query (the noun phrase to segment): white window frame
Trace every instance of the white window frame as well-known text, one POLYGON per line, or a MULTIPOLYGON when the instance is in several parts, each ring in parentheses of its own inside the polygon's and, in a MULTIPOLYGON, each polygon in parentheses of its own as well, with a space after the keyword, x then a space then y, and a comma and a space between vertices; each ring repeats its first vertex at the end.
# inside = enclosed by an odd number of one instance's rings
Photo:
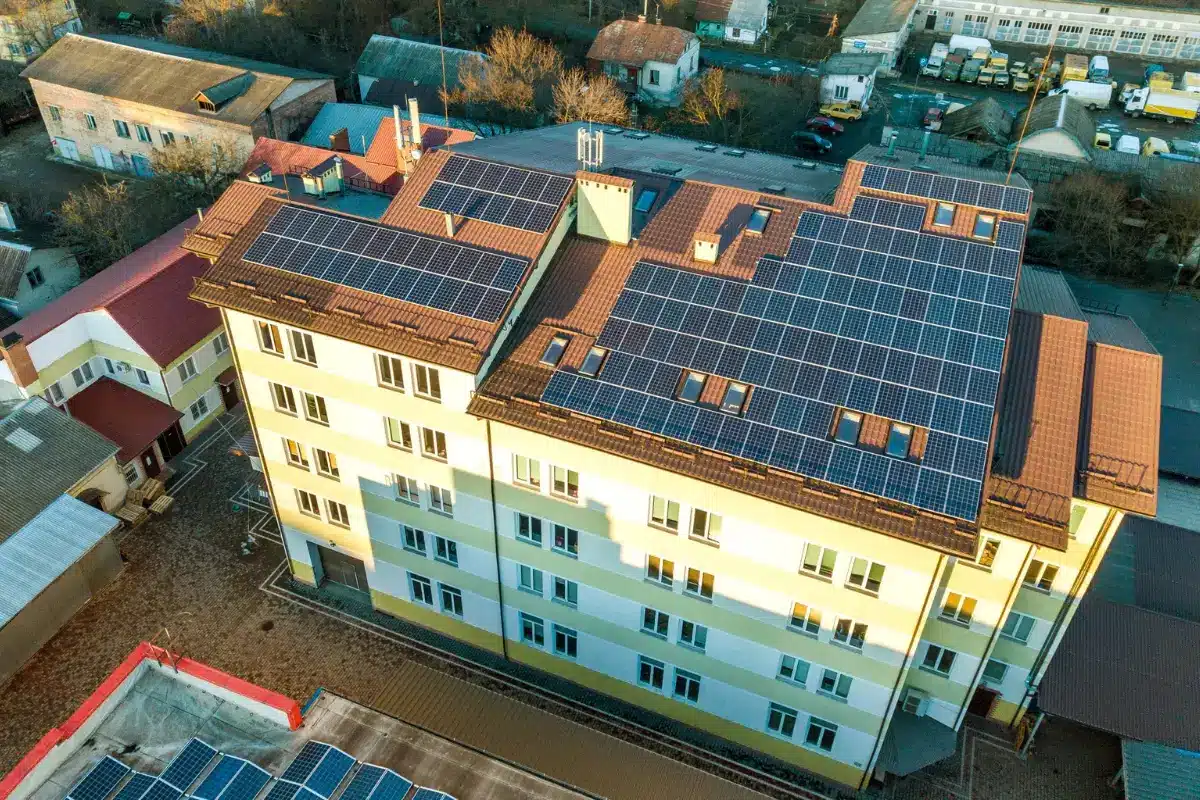
POLYGON ((215 357, 220 357, 230 349, 228 334, 224 331, 213 338, 214 351, 215 357))
POLYGON ((300 513, 316 519, 321 519, 320 500, 314 493, 301 489, 296 488, 297 503, 300 513))
POLYGON ((459 567, 458 546, 457 542, 442 536, 435 534, 432 536, 434 544, 434 559, 442 563, 455 567, 459 567))
POLYGON ((135 372, 137 376, 138 381, 143 385, 149 386, 150 382, 148 373, 143 369, 139 368, 135 368, 135 372))
POLYGON ((528 645, 541 649, 545 649, 545 619, 523 612, 519 612, 520 641, 528 645))
POLYGON ((886 572, 886 565, 863 557, 853 556, 847 572, 845 583, 846 587, 872 595, 877 596, 881 587, 882 581, 886 572), (877 569, 879 574, 873 578, 877 569))
POLYGON ((678 636, 678 644, 700 652, 706 652, 708 627, 695 621, 681 619, 678 636))
POLYGON ((327 498, 326 503, 328 516, 328 520, 330 524, 345 528, 350 528, 350 522, 347 507, 342 503, 327 498))
POLYGON ((284 350, 278 325, 264 321, 257 321, 256 328, 260 351, 277 356, 284 357, 284 350))
POLYGON ((656 495, 651 495, 648 517, 649 525, 658 529, 677 534, 679 530, 681 506, 678 502, 656 495), (661 514, 656 509, 656 505, 661 504, 661 514), (672 509, 674 514, 672 523, 672 509))
POLYGON ((768 713, 766 723, 766 730, 770 733, 788 740, 793 739, 798 720, 798 710, 788 707, 770 701, 768 708, 768 713))
POLYGON ((197 375, 197 371, 195 363, 194 356, 190 356, 177 366, 176 370, 181 384, 185 384, 197 375))
POLYGON ((71 374, 76 388, 82 388, 93 380, 94 374, 89 361, 83 361, 78 368, 73 369, 71 374))
POLYGON ((674 679, 672 685, 672 698, 694 705, 699 703, 700 692, 702 684, 702 676, 698 674, 676 666, 674 672, 674 679))
POLYGON ((337 458, 336 454, 330 451, 313 447, 313 455, 317 474, 327 478, 340 481, 340 469, 337 462, 337 458))
POLYGON ((822 623, 822 612, 818 609, 803 603, 795 601, 788 622, 788 627, 792 630, 814 638, 819 636, 822 623), (803 614, 798 616, 797 611, 803 608, 803 614), (801 623, 797 624, 798 619, 801 623))
POLYGON ((802 559, 799 569, 801 574, 827 581, 832 581, 839 552, 834 548, 825 546, 815 542, 807 542, 802 552, 802 559), (832 555, 832 563, 826 563, 832 555), (815 558, 810 558, 810 553, 814 554, 815 558), (813 566, 809 566, 810 562, 813 566))
POLYGON ((522 564, 518 564, 517 574, 518 578, 518 590, 533 594, 539 597, 543 597, 544 587, 544 571, 531 566, 522 564))
POLYGON ((450 489, 429 485, 430 506, 429 510, 434 513, 441 514, 448 517, 453 517, 453 513, 454 503, 452 491, 450 489))
POLYGON ((977 602, 974 598, 954 592, 947 592, 939 617, 945 621, 965 626, 969 626, 972 621, 977 602))
POLYGON ((540 460, 513 453, 513 484, 540 492, 541 486, 541 465, 540 460))
POLYGON ((656 692, 663 692, 665 685, 666 664, 662 662, 639 654, 637 665, 637 684, 656 692), (642 676, 648 672, 648 679, 642 676))
POLYGON ((441 612, 460 619, 464 617, 463 596, 462 590, 444 583, 439 582, 438 586, 441 612))
POLYGON ((693 507, 689 529, 689 537, 695 540, 704 542, 719 547, 722 527, 722 519, 721 515, 702 509, 693 507))
POLYGON ((307 421, 327 427, 330 425, 327 405, 323 396, 305 391, 302 394, 304 398, 304 416, 307 421))
POLYGON ((514 530, 516 539, 539 548, 543 547, 544 535, 544 521, 539 517, 521 512, 516 512, 515 526, 514 530))
POLYGON ((293 361, 310 366, 317 366, 317 359, 315 353, 315 348, 312 335, 306 331, 291 329, 289 333, 293 361))
POLYGON ((1006 680, 1010 665, 1007 663, 994 658, 989 658, 985 664, 983 671, 981 673, 981 683, 993 686, 1000 686, 1006 680), (999 677, 994 677, 987 674, 988 668, 994 664, 998 665, 1001 668, 999 677))
POLYGON ((644 605, 641 615, 641 631, 653 637, 665 640, 668 638, 670 626, 670 614, 644 605))
POLYGON ((833 628, 831 641, 843 646, 859 652, 863 650, 868 629, 868 624, 848 617, 838 617, 833 628))
POLYGON ((824 752, 832 752, 838 729, 837 725, 815 717, 810 716, 806 728, 804 743, 806 747, 824 752), (816 742, 812 741, 816 730, 816 742), (828 734, 828 744, 826 744, 826 734, 828 734))
POLYGON ((271 394, 274 408, 278 412, 294 416, 298 416, 295 394, 292 388, 282 384, 271 382, 269 385, 271 389, 271 394))
POLYGON ((385 438, 389 446, 406 452, 413 452, 413 441, 411 427, 408 423, 393 417, 384 416, 385 438), (393 435, 393 424, 401 436, 398 441, 393 435))
POLYGON ((410 525, 401 525, 401 537, 403 549, 409 552, 417 554, 423 557, 427 557, 427 547, 426 532, 423 530, 410 525))
POLYGON ((440 403, 442 399, 439 371, 435 368, 419 364, 413 364, 414 379, 413 383, 414 395, 421 398, 440 403))
POLYGON ((551 532, 551 548, 554 552, 574 558, 578 558, 580 534, 578 530, 559 523, 552 523, 551 532))
POLYGON ((410 596, 413 602, 422 605, 430 607, 434 606, 433 586, 432 581, 428 578, 409 571, 408 575, 410 592, 410 596))
POLYGON ((779 666, 777 671, 776 678, 787 683, 807 689, 807 683, 812 667, 810 662, 797 656, 782 653, 779 666))
POLYGON ((949 677, 957 660, 958 653, 940 645, 928 643, 919 669, 944 677, 949 677), (942 664, 948 657, 949 662, 943 670, 942 664))
POLYGON ((651 554, 647 554, 645 573, 645 579, 655 585, 669 589, 673 589, 674 581, 674 561, 651 554))
POLYGON ((448 461, 448 452, 446 434, 435 429, 420 426, 421 455, 426 458, 444 463, 448 461))
POLYGON ((418 484, 416 480, 397 473, 393 475, 394 499, 401 502, 416 506, 420 506, 420 496, 418 484))
POLYGON ((579 498, 579 476, 577 472, 562 466, 551 465, 551 494, 558 498, 577 503, 579 498))
POLYGON ((552 601, 557 602, 572 608, 577 608, 578 604, 578 583, 561 576, 553 576, 552 583, 552 601))
POLYGON ((574 629, 566 627, 557 623, 552 623, 552 651, 555 655, 572 660, 576 660, 578 656, 578 632, 574 629))
POLYGON ((405 390, 404 372, 403 363, 400 358, 389 354, 376 353, 375 357, 377 372, 377 382, 382 387, 401 392, 405 390))
POLYGON ((1059 566, 1039 559, 1034 559, 1030 561, 1022 580, 1023 587, 1047 594, 1053 592, 1053 585, 1060 571, 1059 566))
POLYGON ((683 593, 691 597, 711 601, 715 591, 715 574, 706 572, 694 567, 686 568, 683 593), (705 583, 707 577, 707 592, 705 583))
POLYGON ((189 407, 189 412, 192 422, 197 422, 209 413, 208 405, 206 397, 202 395, 189 407))
POLYGON ((996 556, 998 555, 1001 545, 1001 540, 991 537, 983 537, 980 541, 979 550, 973 563, 980 568, 989 571, 993 568, 996 556))
POLYGON ((822 671, 815 691, 821 695, 840 702, 847 702, 853 683, 853 676, 825 666, 822 671), (832 688, 825 688, 828 683, 832 688))
POLYGON ((1022 613, 1010 609, 1002 623, 999 635, 1007 640, 1024 645, 1028 645, 1029 640, 1037 624, 1037 618, 1032 615, 1022 613), (1010 631, 1010 622, 1012 630, 1010 631))

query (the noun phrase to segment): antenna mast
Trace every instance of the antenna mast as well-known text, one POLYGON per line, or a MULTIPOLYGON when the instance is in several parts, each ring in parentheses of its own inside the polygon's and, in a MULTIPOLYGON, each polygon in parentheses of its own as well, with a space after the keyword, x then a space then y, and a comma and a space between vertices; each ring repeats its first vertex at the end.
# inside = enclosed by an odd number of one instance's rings
POLYGON ((577 160, 581 162, 585 170, 599 168, 603 162, 603 131, 597 131, 593 134, 587 128, 579 127, 577 135, 577 160))

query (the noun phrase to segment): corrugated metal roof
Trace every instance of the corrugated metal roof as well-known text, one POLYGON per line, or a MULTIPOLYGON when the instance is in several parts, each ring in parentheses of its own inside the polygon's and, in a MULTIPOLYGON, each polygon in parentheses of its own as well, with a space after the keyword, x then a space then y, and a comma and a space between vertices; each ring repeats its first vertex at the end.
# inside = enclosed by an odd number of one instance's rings
POLYGON ((1024 264, 1021 270, 1021 278, 1015 303, 1017 309, 1038 314, 1045 314, 1063 318, 1084 321, 1085 318, 1076 298, 1066 281, 1061 271, 1024 264))
POLYGON ((758 31, 765 30, 769 0, 733 0, 728 13, 726 24, 732 27, 758 31))
POLYGON ((898 32, 905 26, 916 5, 916 0, 866 0, 843 31, 843 39, 851 39, 865 35, 898 32))
POLYGON ((314 147, 329 148, 330 135, 343 128, 347 129, 351 153, 364 155, 371 144, 381 121, 392 116, 392 109, 380 106, 330 102, 323 105, 301 140, 302 144, 314 147))
POLYGON ((476 51, 445 47, 420 41, 377 35, 371 37, 356 63, 356 73, 361 76, 398 79, 414 83, 441 86, 443 82, 443 56, 445 64, 445 83, 451 87, 457 85, 459 66, 466 60, 483 60, 483 54, 476 51))
POLYGON ((1128 316, 1089 309, 1083 312, 1089 326, 1088 337, 1090 341, 1101 343, 1152 354, 1158 354, 1158 352, 1134 321, 1128 316))
POLYGON ((1200 753, 1138 741, 1122 739, 1122 751, 1124 774, 1125 796, 1128 800, 1194 800, 1199 796, 1197 788, 1200 784, 1200 753))
POLYGON ((29 246, 0 240, 0 297, 14 299, 17 292, 32 250, 29 246))
POLYGON ((827 57, 820 65, 820 71, 822 75, 868 75, 876 71, 882 62, 882 54, 874 53, 834 53, 827 57))
POLYGON ((86 425, 55 409, 39 396, 24 402, 0 421, 0 471, 0 544, 13 535, 57 498, 118 452, 117 446, 86 425))
POLYGON ((1200 479, 1200 413, 1183 409, 1164 406, 1162 410, 1159 467, 1161 471, 1196 479, 1200 479))
POLYGON ((0 573, 5 577, 0 583, 0 628, 7 624, 28 604, 121 523, 116 518, 68 495, 61 495, 23 527, 0 544, 0 573))

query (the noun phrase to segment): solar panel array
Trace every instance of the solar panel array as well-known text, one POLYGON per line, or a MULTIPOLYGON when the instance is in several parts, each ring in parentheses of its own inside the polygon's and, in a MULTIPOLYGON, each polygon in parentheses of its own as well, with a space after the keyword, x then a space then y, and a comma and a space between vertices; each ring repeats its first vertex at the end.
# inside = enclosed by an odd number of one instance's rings
POLYGON ((191 739, 175 757, 158 779, 181 793, 186 792, 205 770, 219 752, 199 739, 191 739))
POLYGON ((429 788, 419 788, 417 792, 413 795, 412 800, 455 800, 454 796, 429 788))
POLYGON ((110 756, 106 756, 93 767, 67 794, 66 800, 104 800, 130 772, 129 768, 116 759, 110 756))
POLYGON ((1028 213, 1032 192, 1028 189, 974 180, 938 175, 928 172, 909 170, 879 165, 867 165, 861 181, 862 187, 1006 212, 1022 214, 1028 213))
POLYGON ((196 800, 253 800, 271 778, 270 773, 243 759, 223 754, 217 763, 191 795, 196 800))
POLYGON ((328 800, 336 791, 355 764, 355 758, 328 744, 311 741, 306 743, 267 795, 271 800, 328 800))
POLYGON ((499 320, 530 264, 527 260, 365 222, 359 222, 320 211, 283 206, 242 256, 246 261, 487 322, 499 320))
POLYGON ((419 203, 421 207, 544 234, 548 230, 572 183, 571 179, 563 176, 456 155, 452 155, 441 168, 438 175, 419 203))
POLYGON ((762 257, 750 283, 640 262, 632 271, 596 343, 611 351, 595 379, 557 370, 543 392, 543 402, 968 521, 977 517, 988 445, 1024 231, 1022 223, 999 221, 995 244, 921 233, 925 207, 860 195, 849 218, 815 212, 802 213, 785 257, 762 257), (924 455, 918 463, 831 441, 830 434, 838 407, 930 429, 924 455), (684 369, 731 379, 754 387, 741 416, 701 408, 674 398, 684 369))
POLYGON ((412 786, 412 782, 389 769, 370 764, 363 764, 351 782, 340 796, 339 800, 402 800, 412 786))

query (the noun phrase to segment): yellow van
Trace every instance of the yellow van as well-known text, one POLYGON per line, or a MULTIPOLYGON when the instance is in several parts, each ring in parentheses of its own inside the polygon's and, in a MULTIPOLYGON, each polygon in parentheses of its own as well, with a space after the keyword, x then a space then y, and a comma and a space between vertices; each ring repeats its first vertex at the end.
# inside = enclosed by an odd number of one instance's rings
POLYGON ((1148 137, 1141 148, 1141 155, 1145 157, 1157 156, 1161 154, 1170 152, 1170 148, 1167 142, 1161 138, 1153 137, 1148 137))

